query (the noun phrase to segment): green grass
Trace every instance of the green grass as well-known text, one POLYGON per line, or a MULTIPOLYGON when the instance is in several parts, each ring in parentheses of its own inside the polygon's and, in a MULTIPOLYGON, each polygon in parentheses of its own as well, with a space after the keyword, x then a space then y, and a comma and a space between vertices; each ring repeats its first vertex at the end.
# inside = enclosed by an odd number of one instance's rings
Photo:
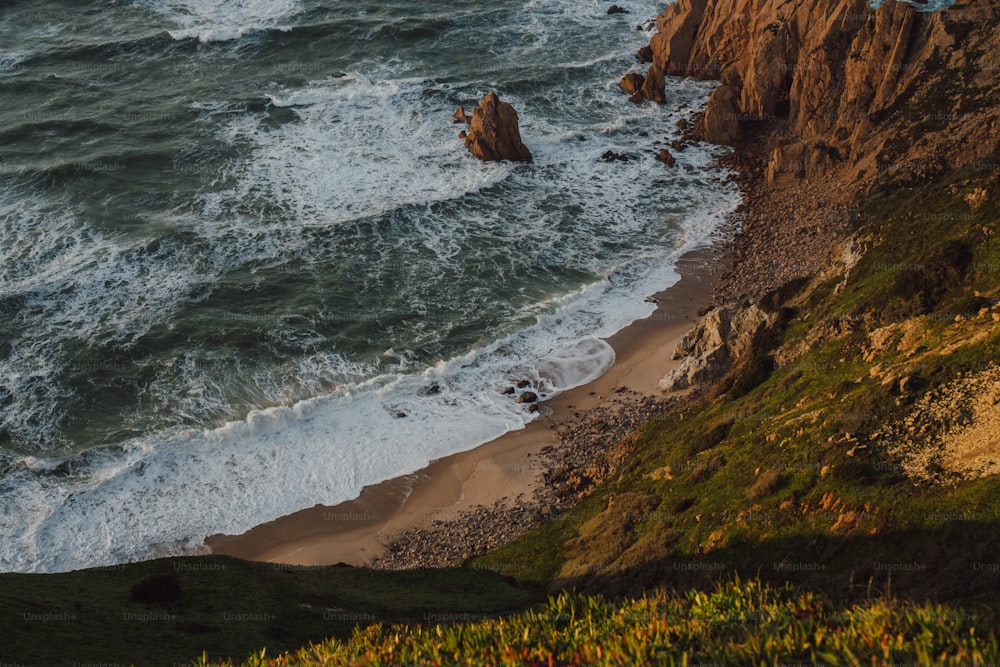
POLYGON ((294 570, 221 558, 164 560, 103 570, 55 575, 0 575, 0 662, 47 665, 90 663, 185 664, 210 646, 206 662, 251 659, 249 664, 549 664, 709 663, 942 664, 1000 663, 994 633, 999 627, 995 595, 1000 583, 1000 475, 946 487, 920 486, 905 478, 877 435, 883 422, 903 419, 923 393, 1000 360, 1000 337, 990 316, 974 317, 985 303, 1000 300, 999 173, 952 173, 939 183, 872 194, 855 220, 867 252, 848 275, 813 284, 793 283, 765 298, 763 307, 783 314, 781 325, 755 342, 751 360, 738 366, 710 399, 681 413, 654 418, 635 434, 635 449, 619 471, 576 507, 513 542, 458 569, 387 573, 340 567, 294 570), (160 587, 161 602, 134 602, 132 587, 157 574, 176 579, 181 593, 160 587), (889 344, 873 353, 870 331, 887 326, 889 344), (981 188, 995 194, 974 210, 965 197, 981 188), (276 661, 260 655, 277 656, 322 641, 276 661))
POLYGON ((348 639, 333 639, 270 659, 264 651, 241 663, 247 666, 310 665, 686 665, 701 663, 728 665, 777 665, 793 663, 840 665, 905 664, 940 665, 995 664, 1000 657, 995 636, 978 629, 974 610, 930 604, 915 605, 883 596, 850 606, 836 606, 821 596, 787 587, 774 588, 755 580, 725 582, 712 592, 660 593, 617 602, 593 596, 561 593, 537 608, 500 618, 473 622, 377 625, 357 629, 348 639))
POLYGON ((955 314, 974 314, 984 299, 1000 299, 1000 246, 986 230, 996 227, 1000 217, 994 200, 973 211, 963 198, 975 188, 1000 189, 1000 174, 966 173, 917 192, 895 192, 868 200, 858 233, 871 247, 847 278, 809 286, 795 285, 767 301, 772 310, 784 304, 795 308, 790 321, 755 354, 764 359, 783 350, 801 350, 797 356, 739 388, 680 414, 655 419, 643 428, 630 461, 578 508, 495 552, 474 560, 477 567, 516 563, 511 575, 554 592, 567 587, 585 592, 636 595, 654 586, 709 587, 722 576, 760 577, 777 585, 790 580, 848 601, 864 594, 870 582, 919 599, 971 599, 1000 585, 1000 577, 992 570, 1000 545, 1000 479, 991 477, 949 488, 916 487, 904 477, 875 435, 884 421, 903 419, 920 394, 1000 358, 1000 340, 989 317, 954 324, 955 314), (912 350, 897 350, 904 328, 885 349, 872 356, 868 332, 877 327, 904 324, 916 333, 912 350), (910 380, 907 392, 869 372, 877 363, 910 380), (641 496, 654 510, 635 512, 615 500, 641 496), (925 516, 972 515, 972 520, 927 521, 925 516), (587 536, 600 533, 616 536, 602 543, 587 536))
POLYGON ((472 570, 425 570, 385 572, 346 567, 300 568, 248 562, 216 556, 168 559, 61 574, 0 574, 0 663, 45 666, 83 664, 187 665, 208 648, 211 658, 243 657, 264 645, 275 651, 289 650, 331 636, 348 637, 359 624, 418 621, 444 614, 473 614, 479 617, 520 609, 540 599, 538 595, 491 572, 472 570), (154 576, 170 577, 180 585, 180 597, 147 603, 132 601, 133 586, 154 576))

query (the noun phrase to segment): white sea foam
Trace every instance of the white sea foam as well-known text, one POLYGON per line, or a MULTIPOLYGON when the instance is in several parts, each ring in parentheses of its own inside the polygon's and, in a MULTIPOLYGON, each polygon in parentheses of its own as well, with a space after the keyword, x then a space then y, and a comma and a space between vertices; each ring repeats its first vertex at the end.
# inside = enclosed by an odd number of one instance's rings
POLYGON ((301 122, 286 124, 272 131, 262 129, 262 118, 245 117, 226 128, 226 141, 251 143, 257 147, 253 161, 242 169, 237 190, 221 192, 208 198, 206 211, 211 215, 223 210, 234 198, 254 205, 277 202, 302 225, 328 225, 378 214, 408 204, 420 204, 450 199, 502 180, 510 167, 498 164, 471 170, 471 157, 455 150, 456 139, 453 125, 441 122, 440 109, 432 117, 419 101, 420 87, 408 81, 371 81, 359 74, 316 83, 306 89, 269 94, 276 107, 292 107, 301 122))
MULTIPOLYGON (((50 385, 68 359, 52 354, 73 335, 95 344, 127 347, 181 305, 210 292, 229 271, 294 262, 319 265, 325 250, 315 244, 331 230, 378 224, 381 233, 371 240, 372 262, 391 262, 370 276, 402 275, 400 299, 414 308, 409 344, 434 343, 442 335, 428 309, 451 297, 440 286, 471 279, 469 266, 503 263, 498 275, 512 290, 537 289, 509 315, 509 322, 454 356, 428 365, 418 353, 387 338, 385 355, 399 361, 389 373, 353 359, 316 331, 270 326, 268 341, 307 350, 281 367, 231 379, 244 386, 243 402, 261 407, 218 427, 216 417, 234 411, 230 379, 203 372, 214 362, 210 351, 188 349, 149 380, 147 397, 165 410, 164 428, 60 461, 35 456, 0 462, 8 471, 0 483, 0 570, 51 571, 138 559, 197 547, 207 534, 238 531, 316 503, 334 503, 356 496, 362 486, 418 469, 434 458, 479 445, 534 418, 502 389, 525 378, 545 398, 599 376, 613 361, 613 350, 601 339, 654 309, 643 297, 676 281, 673 259, 706 239, 736 198, 710 181, 711 151, 694 146, 677 155, 678 167, 669 171, 653 159, 652 137, 668 135, 681 112, 623 101, 613 76, 582 94, 573 89, 550 101, 564 110, 563 121, 547 121, 531 110, 537 99, 504 94, 522 113, 522 134, 536 157, 532 165, 480 164, 464 151, 449 118, 455 103, 476 99, 486 91, 471 83, 459 90, 427 80, 393 78, 384 70, 319 81, 297 89, 267 89, 274 106, 294 109, 295 119, 277 125, 265 114, 235 114, 222 102, 197 103, 224 140, 246 148, 223 176, 233 187, 210 194, 171 223, 191 235, 182 244, 164 240, 155 249, 97 232, 70 206, 19 196, 5 213, 0 256, 10 294, 27 295, 24 332, 2 370, 28 398, 52 407, 48 418, 28 402, 14 405, 30 438, 39 435, 39 415, 55 432, 64 388, 50 385), (559 272, 568 268, 599 278, 567 291, 559 272), (634 156, 631 162, 604 162, 600 156, 608 149, 634 156), (596 106, 611 111, 604 123, 587 120, 596 106), (637 127, 650 131, 648 140, 635 137, 637 127)), ((709 84, 676 81, 670 93, 695 105, 705 98, 709 84)), ((453 304, 472 320, 477 314, 475 301, 464 297, 453 304)))
POLYGON ((0 75, 15 72, 20 68, 22 64, 27 58, 29 54, 23 53, 0 52, 0 75))
POLYGON ((250 32, 265 29, 289 30, 289 20, 302 9, 300 0, 141 0, 141 4, 164 16, 171 26, 167 31, 176 40, 195 38, 202 42, 227 41, 240 38, 250 32))
MULTIPOLYGON (((901 2, 905 2, 915 7, 917 11, 926 12, 933 12, 945 9, 954 5, 954 0, 895 0, 901 2)), ((881 6, 887 0, 871 0, 870 5, 874 10, 881 6)))
POLYGON ((0 360, 1 393, 8 397, 0 418, 0 426, 23 446, 44 449, 59 442, 58 425, 63 416, 62 403, 73 394, 56 380, 64 368, 74 362, 64 352, 69 343, 80 342, 128 347, 202 282, 196 256, 178 262, 179 247, 165 241, 155 251, 99 232, 81 221, 79 212, 63 201, 46 202, 24 190, 10 189, 0 201, 0 298, 17 299, 10 316, 18 325, 19 335, 10 341, 12 351, 0 360))

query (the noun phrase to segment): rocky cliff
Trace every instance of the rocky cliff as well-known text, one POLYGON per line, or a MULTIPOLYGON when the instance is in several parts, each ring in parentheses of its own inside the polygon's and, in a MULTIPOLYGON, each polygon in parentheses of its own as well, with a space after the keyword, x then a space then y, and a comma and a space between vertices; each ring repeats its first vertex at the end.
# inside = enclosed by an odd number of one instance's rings
POLYGON ((940 12, 920 12, 907 3, 888 2, 873 11, 865 0, 678 0, 657 17, 657 33, 651 39, 652 64, 643 84, 646 99, 661 100, 669 93, 669 75, 716 79, 727 85, 712 94, 701 135, 718 143, 734 143, 744 130, 776 129, 786 135, 773 152, 767 174, 772 179, 788 176, 807 177, 837 163, 850 165, 855 179, 881 175, 914 183, 985 158, 1000 135, 1000 111, 990 98, 1000 67, 1000 25, 996 4, 963 0, 940 12))

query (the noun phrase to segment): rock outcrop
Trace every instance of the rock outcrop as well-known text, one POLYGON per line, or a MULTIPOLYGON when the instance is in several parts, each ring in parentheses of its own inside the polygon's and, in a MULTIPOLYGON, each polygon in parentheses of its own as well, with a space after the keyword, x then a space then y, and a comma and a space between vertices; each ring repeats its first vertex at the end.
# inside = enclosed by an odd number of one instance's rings
POLYGON ((695 133, 710 143, 724 145, 732 145, 742 137, 741 116, 738 101, 738 94, 735 87, 725 85, 717 88, 710 94, 707 106, 704 113, 695 127, 695 133))
POLYGON ((665 91, 665 81, 662 72, 653 65, 647 73, 641 91, 644 98, 661 104, 666 102, 665 91))
MULTIPOLYGON (((663 75, 715 79, 728 86, 725 114, 733 101, 744 128, 779 125, 787 143, 803 145, 791 149, 792 160, 782 157, 786 166, 799 161, 808 168, 828 159, 851 165, 857 178, 885 175, 888 167, 929 162, 927 156, 949 154, 942 164, 924 164, 921 173, 902 174, 914 182, 986 158, 1000 137, 1000 110, 989 102, 1000 57, 1000 4, 958 0, 953 7, 934 12, 920 12, 907 2, 887 2, 872 11, 867 0, 678 0, 657 16, 657 33, 651 37, 652 64, 641 89, 646 99, 665 100, 663 75), (825 158, 813 148, 826 145, 825 158), (878 131, 892 125, 892 132, 878 131)), ((706 119, 704 137, 724 143, 734 135, 730 127, 715 135, 706 119)), ((781 175, 781 159, 771 171, 781 175)), ((807 168, 797 173, 807 177, 814 171, 807 168)))
POLYGON ((466 146, 474 156, 484 161, 495 161, 504 160, 530 162, 532 157, 528 148, 522 143, 519 130, 517 113, 509 103, 500 102, 496 93, 491 91, 483 99, 477 108, 473 110, 469 124, 469 130, 463 137, 466 146))
POLYGON ((645 81, 645 77, 637 73, 631 72, 624 75, 620 81, 619 86, 627 94, 632 95, 640 91, 645 81))
POLYGON ((674 357, 681 360, 680 366, 670 372, 659 382, 658 387, 664 391, 675 391, 719 379, 731 369, 736 360, 749 350, 760 331, 772 325, 777 315, 768 312, 758 306, 754 305, 746 308, 719 307, 707 314, 700 324, 690 331, 675 348, 674 357))

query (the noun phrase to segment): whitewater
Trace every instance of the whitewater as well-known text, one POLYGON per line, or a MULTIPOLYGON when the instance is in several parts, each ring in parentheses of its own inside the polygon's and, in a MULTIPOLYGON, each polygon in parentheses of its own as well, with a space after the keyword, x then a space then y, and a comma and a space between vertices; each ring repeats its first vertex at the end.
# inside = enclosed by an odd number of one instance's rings
POLYGON ((656 151, 677 135, 676 123, 702 106, 714 83, 671 80, 666 105, 630 104, 616 84, 650 34, 635 28, 662 8, 654 1, 629 3, 630 14, 607 16, 605 3, 532 0, 457 7, 444 3, 351 5, 313 0, 141 0, 85 8, 53 0, 0 7, 0 89, 8 103, 0 113, 0 511, 0 571, 49 572, 201 551, 206 535, 238 532, 305 507, 351 500, 366 485, 416 471, 438 457, 476 447, 536 418, 503 389, 526 378, 543 398, 594 379, 615 361, 604 339, 654 309, 645 298, 677 281, 676 259, 711 240, 738 197, 712 165, 718 149, 689 146, 670 170, 655 160, 656 151), (530 165, 478 162, 465 151, 451 117, 457 105, 472 106, 491 89, 520 111, 522 137, 535 157, 530 165), (606 151, 627 155, 627 161, 604 161, 606 151))

